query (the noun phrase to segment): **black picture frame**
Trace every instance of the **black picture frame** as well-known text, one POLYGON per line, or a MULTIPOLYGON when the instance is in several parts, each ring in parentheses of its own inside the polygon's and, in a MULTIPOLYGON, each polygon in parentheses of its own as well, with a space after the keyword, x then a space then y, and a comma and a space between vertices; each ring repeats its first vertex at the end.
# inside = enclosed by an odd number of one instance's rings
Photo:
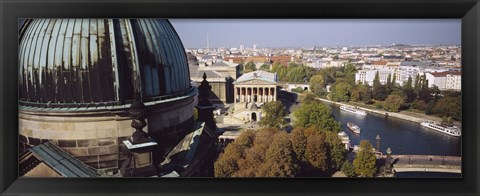
POLYGON ((0 32, 1 41, 0 66, 0 191, 1 195, 95 195, 100 194, 123 195, 160 195, 165 194, 194 195, 243 194, 262 195, 266 194, 279 195, 363 195, 384 195, 388 194, 409 195, 480 195, 479 183, 479 145, 480 79, 480 4, 478 0, 327 0, 282 1, 278 0, 245 0, 241 1, 231 0, 204 0, 200 1, 186 0, 171 1, 129 0, 99 0, 41 0, 37 1, 25 0, 0 0, 1 23, 0 32), (398 179, 322 178, 278 179, 250 178, 234 179, 212 178, 170 178, 166 179, 148 178, 135 179, 123 178, 82 178, 72 179, 50 178, 18 178, 18 154, 17 150, 18 124, 17 84, 18 78, 17 58, 18 54, 18 18, 142 18, 144 17, 155 18, 422 18, 462 18, 462 100, 463 104, 462 163, 462 179, 398 179))

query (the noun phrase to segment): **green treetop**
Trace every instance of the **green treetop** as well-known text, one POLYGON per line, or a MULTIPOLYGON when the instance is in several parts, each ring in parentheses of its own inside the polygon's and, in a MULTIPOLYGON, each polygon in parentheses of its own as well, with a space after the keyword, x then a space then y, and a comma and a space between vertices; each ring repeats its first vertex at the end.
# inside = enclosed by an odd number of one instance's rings
POLYGON ((283 128, 287 123, 285 119, 284 118, 286 115, 286 108, 282 103, 281 101, 277 101, 273 102, 269 102, 264 104, 262 109, 265 115, 263 117, 260 122, 261 125, 266 127, 273 128, 283 128))
POLYGON ((304 128, 313 126, 320 129, 333 131, 337 133, 340 129, 340 124, 334 119, 329 107, 320 102, 312 102, 310 103, 303 103, 298 109, 294 111, 293 116, 294 114, 294 121, 295 127, 304 127, 304 128))
POLYGON ((355 173, 361 177, 373 177, 375 174, 377 169, 376 168, 376 158, 373 152, 373 148, 371 144, 366 140, 362 140, 360 143, 359 149, 353 162, 354 167, 355 169, 355 173))

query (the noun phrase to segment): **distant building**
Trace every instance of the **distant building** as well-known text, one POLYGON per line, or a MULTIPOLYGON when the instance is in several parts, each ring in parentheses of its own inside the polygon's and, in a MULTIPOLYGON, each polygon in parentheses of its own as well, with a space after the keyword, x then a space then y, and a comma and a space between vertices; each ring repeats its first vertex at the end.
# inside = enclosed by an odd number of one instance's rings
POLYGON ((246 122, 257 122, 261 120, 262 116, 262 112, 261 108, 263 105, 265 103, 277 100, 277 78, 276 74, 264 71, 253 71, 245 74, 239 77, 236 82, 234 82, 235 93, 234 98, 235 96, 234 112, 233 117, 229 118, 225 118, 225 124, 242 124, 246 122))
POLYGON ((446 89, 457 90, 461 90, 461 81, 462 75, 461 77, 461 72, 451 72, 451 74, 447 74, 446 87, 446 89))
POLYGON ((270 59, 272 64, 278 63, 284 65, 284 66, 288 66, 290 62, 294 61, 294 57, 293 57, 290 55, 274 55, 276 56, 271 56, 270 59))
POLYGON ((358 83, 367 84, 371 86, 373 85, 373 81, 375 78, 376 73, 378 72, 379 76, 380 83, 382 84, 386 84, 387 82, 388 77, 390 76, 393 81, 393 75, 395 74, 395 70, 393 69, 388 69, 384 68, 382 69, 362 70, 358 70, 356 74, 355 75, 355 79, 356 83, 358 83))
POLYGON ((224 57, 223 60, 226 61, 231 62, 229 63, 234 63, 239 64, 243 63, 246 57, 224 57))
POLYGON ((384 59, 388 61, 397 61, 397 62, 405 60, 406 59, 402 56, 398 55, 389 55, 387 56, 383 56, 383 60, 384 59))
POLYGON ((426 73, 426 79, 427 79, 429 83, 429 87, 433 87, 433 85, 437 86, 440 90, 461 90, 461 72, 453 72, 446 71, 442 72, 430 72, 426 73))
POLYGON ((205 73, 212 88, 212 93, 208 99, 214 104, 222 107, 228 103, 233 103, 233 83, 237 77, 238 71, 238 64, 233 63, 225 61, 220 61, 208 66, 199 66, 191 65, 189 66, 190 72, 190 77, 192 81, 198 84, 203 80, 203 74, 205 73))
POLYGON ((255 64, 256 69, 260 69, 260 67, 264 64, 270 65, 270 59, 268 57, 264 56, 253 56, 251 57, 247 57, 244 62, 245 63, 251 62, 255 64))
POLYGON ((420 66, 423 66, 423 63, 419 62, 401 62, 400 64, 399 71, 399 75, 397 75, 397 83, 401 85, 405 82, 410 78, 412 79, 412 83, 414 83, 417 75, 420 74, 421 68, 420 70, 420 66))

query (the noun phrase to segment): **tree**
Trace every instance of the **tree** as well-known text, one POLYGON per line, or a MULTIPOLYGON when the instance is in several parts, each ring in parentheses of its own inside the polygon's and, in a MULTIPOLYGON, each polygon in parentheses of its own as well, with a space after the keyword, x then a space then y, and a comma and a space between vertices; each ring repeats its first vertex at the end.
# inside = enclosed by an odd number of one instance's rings
POLYGON ((337 170, 341 169, 341 167, 344 161, 346 152, 345 148, 337 134, 333 132, 329 131, 325 131, 326 140, 325 140, 328 146, 330 158, 330 167, 333 169, 337 170))
POLYGON ((288 68, 287 77, 289 82, 293 82, 298 83, 304 82, 304 80, 306 77, 306 73, 305 69, 301 66, 293 66, 295 67, 290 67, 288 68))
POLYGON ((286 108, 282 103, 281 101, 276 101, 274 102, 268 102, 263 105, 263 111, 265 115, 263 117, 260 122, 261 125, 270 128, 281 128, 287 125, 287 121, 283 118, 286 116, 286 108))
POLYGON ((397 85, 396 80, 396 74, 394 73, 392 78, 391 85, 392 85, 391 88, 393 88, 397 85))
POLYGON ((228 145, 223 152, 215 162, 215 176, 220 177, 282 177, 305 176, 327 176, 338 170, 343 163, 345 152, 342 146, 341 142, 336 133, 322 129, 311 127, 306 129, 300 128, 295 128, 290 134, 273 128, 264 128, 258 131, 250 130, 245 131, 233 142, 228 145))
POLYGON ((291 141, 289 139, 289 135, 285 132, 280 132, 274 135, 273 140, 266 152, 265 159, 265 163, 260 167, 265 169, 268 168, 268 170, 261 172, 267 174, 263 176, 270 177, 291 177, 295 176, 298 172, 299 168, 297 162, 295 153, 294 153, 291 141))
POLYGON ((255 136, 255 131, 253 130, 246 130, 235 140, 235 144, 239 146, 244 149, 249 148, 253 145, 253 143, 255 136))
POLYGON ((418 73, 415 79, 414 92, 416 96, 416 98, 419 94, 421 87, 421 83, 420 76, 418 73))
POLYGON ((442 117, 451 118, 455 120, 461 120, 462 107, 461 101, 461 97, 443 97, 436 103, 434 108, 433 109, 433 113, 438 116, 442 117))
POLYGON ((379 72, 377 71, 374 78, 373 83, 373 89, 379 88, 382 84, 381 84, 379 76, 379 72))
POLYGON ((362 101, 367 104, 371 103, 372 99, 372 93, 369 86, 364 84, 357 84, 353 89, 350 95, 351 102, 352 101, 362 101))
POLYGON ((312 92, 307 91, 303 93, 299 96, 301 103, 313 103, 311 102, 320 103, 320 104, 322 103, 318 100, 317 100, 315 96, 312 92))
POLYGON ((403 83, 403 90, 407 98, 406 101, 408 103, 410 103, 415 100, 416 96, 414 90, 412 86, 412 79, 410 76, 407 81, 403 83))
POLYGON ((356 176, 355 171, 355 169, 353 165, 350 161, 345 161, 343 165, 342 164, 342 168, 341 171, 348 177, 352 177, 356 176))
POLYGON ((255 63, 251 62, 249 62, 247 63, 239 68, 241 68, 241 73, 243 74, 251 72, 256 71, 256 67, 255 63))
POLYGON ((319 94, 323 91, 324 91, 325 84, 325 80, 323 74, 318 74, 311 77, 309 82, 310 86, 310 90, 314 93, 318 95, 319 94))
POLYGON ((376 171, 376 158, 373 152, 373 148, 371 144, 366 140, 362 140, 360 143, 359 149, 353 162, 353 164, 355 169, 355 173, 361 177, 372 177, 375 175, 376 171))
POLYGON ((332 90, 331 97, 331 98, 333 101, 342 102, 348 102, 350 98, 350 94, 352 90, 352 86, 349 84, 345 82, 341 82, 337 84, 336 84, 332 90))
POLYGON ((292 131, 291 136, 291 140, 293 149, 296 155, 297 160, 302 161, 306 161, 305 158, 305 152, 307 144, 307 138, 304 134, 304 129, 302 128, 296 128, 292 131))
POLYGON ((358 86, 354 87, 350 95, 350 101, 357 102, 361 100, 361 93, 359 88, 357 87, 360 85, 356 85, 358 86))
POLYGON ((422 110, 420 111, 425 111, 426 107, 427 107, 427 103, 425 101, 417 99, 416 99, 412 102, 411 106, 413 109, 422 110))
POLYGON ((337 133, 340 129, 340 124, 334 119, 330 108, 322 103, 317 103, 314 102, 310 103, 303 103, 298 109, 293 112, 294 120, 295 127, 301 127, 305 128, 313 126, 320 129, 333 131, 337 133))
POLYGON ((368 84, 362 84, 358 86, 361 92, 360 99, 362 101, 366 104, 371 104, 372 102, 373 95, 372 91, 368 84))
POLYGON ((431 93, 433 100, 438 101, 441 97, 442 96, 441 93, 440 89, 435 85, 433 85, 429 90, 430 94, 431 93))
POLYGON ((429 87, 429 82, 430 81, 426 80, 426 75, 424 74, 422 78, 422 80, 420 90, 418 94, 419 99, 426 101, 428 101, 432 99, 431 93, 429 87))
POLYGON ((435 109, 436 102, 434 100, 430 100, 427 105, 425 109, 425 114, 430 115, 434 114, 433 113, 434 107, 435 109))
POLYGON ((353 86, 354 84, 355 86, 355 75, 357 71, 354 65, 350 63, 347 63, 345 66, 345 71, 344 69, 345 76, 347 80, 348 83, 353 86))
POLYGON ((279 81, 287 81, 286 75, 287 73, 287 67, 286 67, 279 63, 274 63, 272 67, 272 68, 271 72, 276 73, 278 77, 279 81))
POLYGON ((392 89, 392 86, 391 75, 390 73, 387 78, 386 87, 386 88, 389 93, 392 89))
POLYGON ((373 98, 377 100, 381 100, 381 101, 385 100, 389 93, 385 86, 381 84, 379 77, 379 72, 377 71, 375 75, 375 77, 373 81, 373 91, 372 89, 373 98))
POLYGON ((385 100, 384 104, 384 108, 388 111, 394 112, 398 112, 404 103, 404 98, 398 95, 389 95, 387 99, 385 100))
POLYGON ((239 170, 239 165, 238 167, 237 161, 243 157, 243 153, 244 149, 239 145, 235 144, 235 142, 230 144, 225 148, 225 149, 224 153, 220 155, 216 162, 214 164, 214 169, 215 177, 230 177, 236 172, 239 170))
POLYGON ((263 64, 262 66, 261 64, 260 70, 269 71, 270 71, 270 65, 268 64, 263 64))
POLYGON ((314 176, 323 175, 330 169, 330 165, 328 160, 329 156, 328 151, 328 147, 325 141, 326 139, 324 132, 315 131, 308 136, 306 148, 305 153, 305 159, 307 160, 308 164, 312 166, 308 172, 308 174, 314 176))
POLYGON ((388 96, 389 92, 388 91, 384 85, 381 85, 376 88, 374 88, 372 94, 373 94, 373 98, 377 100, 381 101, 385 100, 388 96))

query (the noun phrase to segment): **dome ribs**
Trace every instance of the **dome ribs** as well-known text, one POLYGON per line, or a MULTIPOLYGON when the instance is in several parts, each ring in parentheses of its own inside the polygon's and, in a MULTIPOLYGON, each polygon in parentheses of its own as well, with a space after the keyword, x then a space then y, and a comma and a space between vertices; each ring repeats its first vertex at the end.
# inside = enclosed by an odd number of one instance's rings
POLYGON ((20 105, 44 108, 95 108, 127 104, 133 100, 133 96, 136 91, 141 92, 143 100, 148 101, 166 100, 187 94, 191 91, 188 67, 185 51, 179 37, 168 20, 164 19, 34 19, 26 21, 21 29, 19 49, 19 81, 20 105))

